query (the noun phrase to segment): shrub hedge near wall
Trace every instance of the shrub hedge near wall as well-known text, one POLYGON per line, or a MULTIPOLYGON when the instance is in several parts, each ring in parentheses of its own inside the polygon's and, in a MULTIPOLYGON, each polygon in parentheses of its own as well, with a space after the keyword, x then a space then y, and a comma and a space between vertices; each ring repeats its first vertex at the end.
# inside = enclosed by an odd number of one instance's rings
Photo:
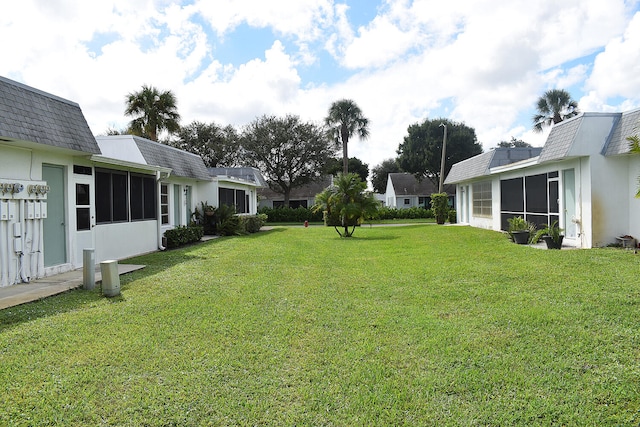
POLYGON ((174 248, 198 241, 203 237, 204 231, 202 226, 179 226, 173 229, 165 231, 164 235, 166 239, 167 248, 174 248))
MULTIPOLYGON (((297 222, 302 223, 306 220, 312 222, 323 222, 323 217, 322 212, 313 213, 311 210, 303 207, 293 208, 279 207, 281 208, 275 208, 261 207, 258 212, 267 216, 267 222, 271 223, 286 222, 297 222)), ((406 209, 402 209, 385 207, 380 207, 376 215, 373 219, 405 219, 430 218, 434 217, 432 210, 419 207, 414 207, 406 209)))

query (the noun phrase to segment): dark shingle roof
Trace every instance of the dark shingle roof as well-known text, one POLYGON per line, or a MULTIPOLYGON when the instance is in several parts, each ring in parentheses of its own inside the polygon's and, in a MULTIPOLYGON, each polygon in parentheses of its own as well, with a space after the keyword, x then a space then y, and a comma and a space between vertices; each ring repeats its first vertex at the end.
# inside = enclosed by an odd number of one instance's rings
POLYGON ((209 181, 211 178, 200 156, 166 145, 162 144, 140 137, 129 135, 112 135, 110 136, 100 136, 96 138, 102 150, 104 158, 126 161, 131 163, 171 169, 171 174, 175 176, 209 181))
POLYGON ((540 156, 540 163, 544 162, 563 159, 567 157, 572 147, 584 118, 584 114, 578 116, 561 122, 553 126, 548 137, 540 156))
POLYGON ((141 137, 133 136, 135 143, 148 165, 160 166, 172 169, 172 175, 189 178, 204 180, 210 180, 211 178, 205 165, 201 157, 195 154, 149 140, 141 137))
POLYGON ((605 156, 619 155, 629 153, 629 142, 626 137, 636 135, 640 135, 640 109, 628 112, 622 114, 612 133, 604 152, 605 156))
MULTIPOLYGON (((421 196, 429 195, 438 192, 438 186, 433 183, 430 179, 426 178, 418 181, 414 175, 409 173, 389 173, 389 177, 391 180, 396 196, 406 195, 421 196)), ((443 187, 445 192, 451 194, 455 194, 455 187, 447 185, 443 187)))
POLYGON ((495 167, 504 166, 539 156, 543 148, 537 147, 519 148, 498 148, 478 155, 460 162, 453 165, 445 181, 446 183, 450 184, 481 177, 490 173, 490 169, 495 167))
MULTIPOLYGON (((294 188, 291 190, 290 197, 291 200, 308 199, 313 199, 317 194, 322 192, 326 188, 330 186, 332 182, 332 176, 324 176, 315 181, 303 186, 294 188)), ((284 200, 284 194, 274 192, 273 190, 268 187, 258 189, 258 193, 262 199, 271 200, 284 200)))
POLYGON ((0 76, 0 137, 32 142, 54 147, 63 148, 90 154, 100 154, 100 150, 83 114, 78 104, 38 90, 0 76))

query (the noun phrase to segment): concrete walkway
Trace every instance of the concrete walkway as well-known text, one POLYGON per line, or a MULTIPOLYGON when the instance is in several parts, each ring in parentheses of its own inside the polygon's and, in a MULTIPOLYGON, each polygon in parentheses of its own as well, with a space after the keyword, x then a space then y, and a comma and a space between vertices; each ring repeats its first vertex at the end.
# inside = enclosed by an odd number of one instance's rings
MULTIPOLYGON (((83 273, 82 268, 64 273, 35 280, 29 283, 24 283, 0 288, 0 310, 26 303, 39 300, 51 296, 82 287, 83 281, 83 273)), ((144 268, 144 265, 122 264, 118 264, 118 272, 120 275, 135 271, 144 268)), ((96 268, 95 279, 96 284, 101 282, 102 279, 99 264, 96 268)))

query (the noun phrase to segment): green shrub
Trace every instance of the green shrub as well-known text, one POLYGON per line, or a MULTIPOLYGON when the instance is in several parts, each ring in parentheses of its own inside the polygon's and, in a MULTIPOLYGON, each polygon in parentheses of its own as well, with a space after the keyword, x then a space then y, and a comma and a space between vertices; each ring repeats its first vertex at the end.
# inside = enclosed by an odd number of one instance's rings
POLYGON ((433 213, 431 209, 425 209, 421 207, 413 207, 406 209, 402 209, 387 207, 382 207, 378 209, 375 219, 384 220, 404 219, 427 218, 433 218, 433 213))
POLYGON ((228 236, 244 234, 244 224, 240 216, 234 215, 225 219, 218 225, 217 229, 217 233, 222 236, 228 236))
POLYGON ((173 229, 165 231, 164 235, 166 239, 167 248, 174 248, 198 241, 203 237, 204 231, 202 226, 178 226, 173 229))
POLYGON ((448 222, 452 224, 454 224, 458 221, 457 220, 456 210, 452 209, 448 211, 448 222))
POLYGON ((240 216, 241 220, 244 224, 243 229, 248 233, 254 233, 258 232, 265 223, 267 219, 267 214, 259 214, 257 215, 240 216))
POLYGON ((267 216, 267 222, 271 223, 286 222, 302 222, 306 221, 315 222, 319 222, 323 221, 322 213, 320 212, 314 213, 309 209, 302 207, 295 208, 285 207, 270 208, 266 207, 262 207, 258 209, 258 213, 263 214, 267 216))
POLYGON ((431 205, 437 224, 445 224, 447 217, 447 213, 449 209, 448 204, 448 195, 445 193, 432 193, 431 196, 431 205))

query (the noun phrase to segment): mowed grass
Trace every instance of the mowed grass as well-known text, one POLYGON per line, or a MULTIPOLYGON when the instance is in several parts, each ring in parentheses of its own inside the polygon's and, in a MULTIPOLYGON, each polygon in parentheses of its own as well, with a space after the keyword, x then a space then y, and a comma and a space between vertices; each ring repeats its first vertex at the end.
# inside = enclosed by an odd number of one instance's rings
POLYGON ((108 300, 95 291, 77 291, 0 312, 0 425, 123 425, 127 426, 270 425, 382 426, 395 425, 479 426, 532 425, 639 425, 640 417, 640 255, 617 249, 545 251, 513 244, 499 233, 471 228, 417 225, 404 227, 361 227, 352 239, 340 239, 332 228, 280 228, 244 237, 222 238, 182 249, 136 258, 129 262, 147 264, 147 269, 122 277, 122 296, 108 300))

